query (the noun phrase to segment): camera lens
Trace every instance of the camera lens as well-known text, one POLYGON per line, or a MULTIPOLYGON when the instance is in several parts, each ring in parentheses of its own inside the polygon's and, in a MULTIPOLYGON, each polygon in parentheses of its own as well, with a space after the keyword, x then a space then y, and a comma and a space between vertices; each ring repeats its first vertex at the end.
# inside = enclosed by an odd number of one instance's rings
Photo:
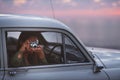
POLYGON ((32 48, 36 48, 38 46, 39 42, 38 40, 35 41, 30 43, 30 45, 32 48))

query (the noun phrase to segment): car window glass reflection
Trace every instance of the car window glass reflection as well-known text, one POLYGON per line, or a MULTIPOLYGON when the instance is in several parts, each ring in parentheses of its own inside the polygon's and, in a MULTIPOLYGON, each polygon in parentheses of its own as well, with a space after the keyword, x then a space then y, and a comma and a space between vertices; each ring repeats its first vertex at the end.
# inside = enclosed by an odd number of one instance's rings
POLYGON ((67 61, 65 62, 70 63, 82 63, 87 61, 87 60, 83 54, 80 50, 73 42, 69 37, 65 36, 65 45, 66 59, 67 61))

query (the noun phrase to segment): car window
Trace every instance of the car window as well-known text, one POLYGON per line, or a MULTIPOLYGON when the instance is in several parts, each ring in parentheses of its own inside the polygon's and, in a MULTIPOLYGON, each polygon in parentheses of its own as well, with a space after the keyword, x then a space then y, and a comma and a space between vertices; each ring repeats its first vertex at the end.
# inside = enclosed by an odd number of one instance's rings
POLYGON ((35 31, 37 32, 33 31, 8 31, 10 32, 6 32, 7 36, 6 42, 7 48, 8 67, 14 67, 31 66, 46 65, 55 64, 59 64, 63 63, 62 60, 61 53, 62 55, 61 51, 61 47, 62 43, 61 33, 53 32, 43 32, 35 31), (37 36, 38 41, 35 41, 29 40, 28 44, 26 39, 29 39, 30 36, 33 36, 33 34, 36 38, 37 36), (34 51, 36 49, 37 51, 37 49, 41 52, 34 51), (22 46, 27 46, 25 47, 22 46), (31 47, 31 51, 30 49, 31 47), (58 46, 59 45, 61 46, 58 46))
POLYGON ((64 64, 65 62, 70 63, 78 63, 85 62, 85 57, 80 50, 76 45, 69 37, 65 36, 64 37, 62 36, 66 34, 64 34, 59 32, 55 32, 35 31, 10 31, 6 32, 7 37, 6 39, 7 53, 8 63, 8 67, 19 67, 32 66, 47 65, 60 64, 64 64))
POLYGON ((66 62, 69 63, 79 63, 88 62, 87 58, 84 56, 82 52, 77 46, 69 37, 65 36, 65 48, 66 58, 66 62))
POLYGON ((12 63, 11 64, 11 60, 17 51, 17 48, 18 38, 21 32, 8 32, 6 33, 7 35, 6 41, 7 39, 6 43, 7 49, 7 57, 8 59, 7 58, 8 62, 8 67, 10 67, 12 63))
POLYGON ((41 33, 47 42, 60 43, 62 43, 62 38, 60 33, 54 32, 45 32, 41 33))

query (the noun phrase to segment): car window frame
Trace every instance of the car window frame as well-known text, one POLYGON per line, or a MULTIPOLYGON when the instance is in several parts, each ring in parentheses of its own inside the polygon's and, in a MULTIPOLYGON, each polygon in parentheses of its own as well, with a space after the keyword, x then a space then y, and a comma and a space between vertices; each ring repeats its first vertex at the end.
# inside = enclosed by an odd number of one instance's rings
POLYGON ((3 49, 2 44, 3 46, 2 40, 3 36, 2 35, 2 30, 1 29, 3 28, 0 28, 0 45, 1 43, 0 48, 0 66, 1 64, 0 69, 3 69, 4 68, 3 61, 3 50, 2 47, 3 49))
MULTIPOLYGON (((83 57, 85 58, 83 59, 87 59, 87 58, 80 49, 77 45, 76 43, 75 45, 75 41, 74 41, 67 35, 65 34, 63 35, 64 39, 64 46, 66 46, 65 37, 67 40, 67 38, 71 41, 69 42, 73 44, 71 45, 73 45, 78 49, 82 56, 83 57)), ((66 60, 67 56, 66 53, 66 49, 63 51, 65 51, 65 55, 66 59, 65 57, 66 61, 65 61, 67 64, 67 58, 66 60)), ((71 62, 70 64, 72 64, 71 62)), ((69 45, 69 44, 68 43, 68 45, 69 45)), ((84 62, 83 61, 83 63, 84 63, 84 62)))
POLYGON ((3 49, 4 54, 5 68, 8 69, 9 69, 8 64, 7 58, 8 60, 7 55, 6 41, 5 32, 8 31, 46 31, 55 32, 59 32, 65 34, 70 37, 81 50, 82 50, 83 54, 85 54, 86 58, 90 61, 87 63, 79 63, 65 64, 60 64, 48 65, 38 66, 40 65, 36 66, 31 66, 19 67, 22 68, 32 68, 43 67, 41 68, 45 67, 44 68, 48 67, 46 68, 50 67, 65 66, 81 65, 93 65, 94 63, 93 59, 91 57, 87 52, 87 49, 84 48, 84 45, 81 44, 72 33, 66 30, 53 28, 45 28, 31 27, 30 28, 26 27, 17 28, 16 26, 16 28, 10 27, 9 28, 7 27, 2 29, 3 39, 3 45, 4 51, 3 49))
POLYGON ((1 58, 2 54, 2 50, 1 52, 2 48, 2 44, 1 39, 2 38, 1 33, 1 27, 0 30, 0 45, 1 43, 0 48, 0 69, 2 69, 2 56, 1 58))
POLYGON ((0 79, 4 79, 5 73, 4 75, 5 71, 4 62, 5 62, 4 59, 3 55, 4 57, 3 47, 3 41, 2 43, 3 39, 2 32, 2 28, 0 26, 0 72, 1 76, 0 74, 0 79))

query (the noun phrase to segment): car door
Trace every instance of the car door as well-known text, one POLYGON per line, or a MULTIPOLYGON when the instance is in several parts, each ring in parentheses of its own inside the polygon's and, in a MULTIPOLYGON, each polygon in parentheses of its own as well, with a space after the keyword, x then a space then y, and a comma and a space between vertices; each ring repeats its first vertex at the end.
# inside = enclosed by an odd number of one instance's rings
POLYGON ((2 40, 1 31, 1 27, 0 30, 0 80, 2 80, 4 76, 4 72, 3 63, 3 53, 2 48, 2 44, 1 41, 2 43, 1 38, 2 40))
MULTIPOLYGON (((22 66, 14 67, 10 65, 10 59, 12 55, 13 52, 14 54, 14 50, 16 47, 16 43, 18 39, 19 35, 23 29, 13 29, 15 30, 9 29, 3 29, 2 34, 3 32, 4 37, 3 39, 4 49, 5 47, 4 51, 5 55, 4 54, 5 67, 5 80, 68 80, 66 79, 71 80, 108 80, 108 78, 104 72, 103 71, 96 73, 93 72, 93 62, 91 58, 87 53, 81 44, 77 41, 75 37, 67 32, 62 30, 54 29, 37 29, 35 30, 40 31, 41 37, 42 42, 45 43, 45 53, 49 55, 48 58, 46 55, 47 61, 48 59, 49 64, 45 65, 27 66, 22 66), (60 57, 56 57, 57 54, 60 57), (7 36, 7 37, 5 36, 6 34, 7 36), (54 54, 56 56, 53 56, 54 54), (50 56, 51 54, 52 56, 50 56)), ((30 29, 24 29, 24 31, 31 31, 34 29, 30 29)))

